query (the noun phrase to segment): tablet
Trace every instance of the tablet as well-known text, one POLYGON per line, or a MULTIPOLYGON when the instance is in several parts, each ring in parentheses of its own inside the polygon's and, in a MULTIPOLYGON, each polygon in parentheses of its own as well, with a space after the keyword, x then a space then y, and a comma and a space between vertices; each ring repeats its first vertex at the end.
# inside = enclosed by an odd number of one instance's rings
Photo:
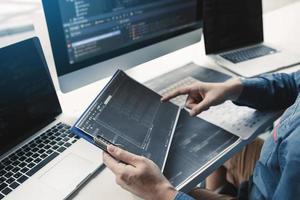
POLYGON ((150 159, 159 166, 162 172, 164 168, 171 143, 181 109, 180 107, 170 102, 162 103, 160 95, 131 78, 121 70, 118 70, 109 82, 83 114, 71 130, 76 134, 94 144, 105 151, 108 144, 112 144, 130 152, 150 159))

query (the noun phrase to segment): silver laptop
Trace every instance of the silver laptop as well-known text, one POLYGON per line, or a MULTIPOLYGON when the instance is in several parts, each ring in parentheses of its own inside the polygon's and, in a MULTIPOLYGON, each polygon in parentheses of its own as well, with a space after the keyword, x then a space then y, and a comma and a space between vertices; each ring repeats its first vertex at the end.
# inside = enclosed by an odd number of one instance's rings
POLYGON ((6 199, 21 200, 28 199, 32 200, 37 199, 65 199, 69 196, 90 176, 102 166, 101 150, 74 136, 69 130, 72 120, 68 119, 62 112, 42 51, 41 47, 37 38, 34 38, 0 49, 0 91, 1 95, 0 102, 0 199, 6 199))
POLYGON ((233 72, 246 77, 252 77, 264 73, 291 66, 299 62, 300 60, 297 56, 282 47, 264 43, 263 29, 262 0, 246 0, 242 1, 238 0, 230 0, 226 1, 222 0, 217 0, 215 1, 204 1, 204 19, 205 27, 204 31, 206 52, 215 62, 233 72))

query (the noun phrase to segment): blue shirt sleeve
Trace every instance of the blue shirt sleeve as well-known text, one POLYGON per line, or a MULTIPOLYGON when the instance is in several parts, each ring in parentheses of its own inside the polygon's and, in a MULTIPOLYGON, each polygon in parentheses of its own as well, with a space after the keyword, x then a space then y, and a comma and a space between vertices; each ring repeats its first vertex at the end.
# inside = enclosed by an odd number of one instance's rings
POLYGON ((234 103, 238 105, 247 106, 261 110, 279 109, 283 109, 287 108, 294 103, 297 97, 300 90, 300 71, 292 74, 277 73, 279 74, 268 74, 259 76, 255 78, 248 79, 242 80, 244 88, 242 93, 238 99, 234 103))
POLYGON ((193 200, 195 199, 186 194, 181 192, 178 192, 178 193, 175 198, 174 200, 193 200))
POLYGON ((300 197, 300 153, 299 148, 300 140, 299 135, 300 128, 298 128, 283 141, 279 148, 279 153, 278 158, 280 167, 281 175, 278 184, 274 193, 273 200, 282 200, 280 199, 291 200, 296 199, 300 197))

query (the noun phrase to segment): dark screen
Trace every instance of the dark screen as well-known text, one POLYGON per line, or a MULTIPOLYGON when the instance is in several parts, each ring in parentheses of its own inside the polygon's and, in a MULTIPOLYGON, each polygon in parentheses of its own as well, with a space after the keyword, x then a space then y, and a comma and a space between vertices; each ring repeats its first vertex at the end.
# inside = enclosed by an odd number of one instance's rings
POLYGON ((263 33, 262 10, 262 4, 261 0, 204 0, 204 31, 206 52, 207 54, 216 53, 222 52, 222 51, 234 49, 261 42, 263 41, 263 33))
POLYGON ((43 0, 43 4, 50 34, 51 42, 53 48, 58 74, 63 75, 85 67, 123 54, 161 41, 195 29, 202 25, 202 18, 199 13, 200 9, 199 0, 51 0, 43 0))
POLYGON ((36 131, 42 128, 47 123, 54 119, 61 111, 60 105, 47 68, 38 39, 34 38, 0 49, 0 67, 1 71, 0 76, 0 91, 1 95, 0 102, 0 154, 4 153, 10 148, 30 136, 36 131))

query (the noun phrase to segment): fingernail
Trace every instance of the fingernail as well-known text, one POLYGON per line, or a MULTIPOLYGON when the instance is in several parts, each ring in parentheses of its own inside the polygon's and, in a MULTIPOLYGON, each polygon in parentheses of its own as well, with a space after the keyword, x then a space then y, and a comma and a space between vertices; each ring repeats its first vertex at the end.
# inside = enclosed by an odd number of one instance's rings
POLYGON ((113 153, 114 152, 116 148, 112 145, 109 145, 107 148, 108 152, 113 153))

